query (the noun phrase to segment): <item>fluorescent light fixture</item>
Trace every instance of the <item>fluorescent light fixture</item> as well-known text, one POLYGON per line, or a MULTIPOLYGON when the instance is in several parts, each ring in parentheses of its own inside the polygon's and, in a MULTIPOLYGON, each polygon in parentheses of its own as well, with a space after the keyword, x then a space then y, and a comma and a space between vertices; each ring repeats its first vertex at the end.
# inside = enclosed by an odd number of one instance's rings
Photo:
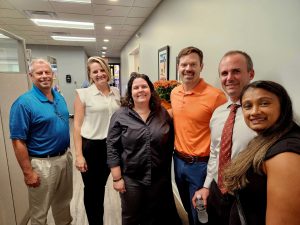
POLYGON ((4 39, 8 39, 10 38, 0 33, 0 38, 4 39))
POLYGON ((106 52, 104 51, 102 51, 102 54, 106 54, 106 52))
POLYGON ((108 25, 106 26, 105 27, 106 30, 111 30, 112 28, 112 27, 108 25))
POLYGON ((106 42, 109 42, 109 39, 105 39, 102 41, 106 42))
POLYGON ((83 29, 94 29, 94 23, 86 22, 69 21, 59 20, 41 19, 31 19, 33 22, 39 26, 53 27, 66 28, 83 29))
POLYGON ((56 2, 66 2, 69 3, 67 2, 73 3, 77 3, 90 4, 91 2, 91 0, 51 0, 49 1, 56 2))
POLYGON ((103 46, 102 48, 103 50, 107 50, 107 47, 103 46))
POLYGON ((54 40, 63 41, 72 41, 87 42, 95 42, 96 40, 96 38, 92 37, 81 37, 65 36, 51 36, 54 40))

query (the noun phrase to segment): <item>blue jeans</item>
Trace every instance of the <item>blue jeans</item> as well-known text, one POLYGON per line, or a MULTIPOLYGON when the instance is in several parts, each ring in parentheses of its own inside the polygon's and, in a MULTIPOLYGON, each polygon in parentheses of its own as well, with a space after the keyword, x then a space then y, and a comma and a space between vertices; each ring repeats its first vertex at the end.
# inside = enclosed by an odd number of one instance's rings
POLYGON ((185 162, 179 158, 174 154, 174 165, 175 179, 177 186, 183 205, 185 209, 188 214, 189 222, 190 225, 195 225, 200 224, 197 217, 197 213, 192 204, 192 198, 194 194, 198 189, 202 188, 206 177, 207 166, 207 162, 199 162, 189 163, 185 162))

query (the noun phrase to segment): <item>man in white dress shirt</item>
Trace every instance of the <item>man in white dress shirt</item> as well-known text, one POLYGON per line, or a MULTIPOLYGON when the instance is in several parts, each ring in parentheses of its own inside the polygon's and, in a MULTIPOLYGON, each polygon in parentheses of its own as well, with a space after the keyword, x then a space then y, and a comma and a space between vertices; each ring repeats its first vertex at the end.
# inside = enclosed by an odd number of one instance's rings
MULTIPOLYGON (((211 136, 210 157, 207 168, 207 174, 203 188, 196 191, 192 200, 194 207, 197 196, 202 198, 205 206, 207 206, 207 210, 209 218, 209 225, 228 225, 230 212, 234 198, 222 190, 221 190, 217 183, 218 181, 218 171, 221 140, 222 131, 225 123, 230 112, 230 105, 235 104, 240 104, 239 98, 242 90, 254 77, 253 63, 250 57, 247 53, 240 51, 228 51, 222 58, 219 65, 219 75, 223 90, 224 90, 228 97, 228 101, 224 104, 218 107, 214 112, 210 121, 211 136)), ((237 156, 237 154, 245 148, 248 143, 256 135, 251 129, 247 127, 244 121, 241 107, 238 107, 236 115, 233 130, 232 138, 231 159, 237 156)))

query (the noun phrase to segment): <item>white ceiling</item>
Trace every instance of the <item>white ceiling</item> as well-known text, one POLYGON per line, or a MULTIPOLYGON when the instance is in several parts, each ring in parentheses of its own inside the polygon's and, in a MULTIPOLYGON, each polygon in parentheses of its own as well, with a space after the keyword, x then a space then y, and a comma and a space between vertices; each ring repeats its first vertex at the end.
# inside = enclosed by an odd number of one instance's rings
POLYGON ((25 39, 26 44, 60 45, 75 46, 83 46, 86 52, 89 56, 94 55, 99 55, 101 50, 102 46, 108 47, 106 57, 120 57, 120 52, 122 48, 142 24, 155 8, 162 0, 120 0, 116 1, 104 0, 92 0, 92 4, 65 3, 57 2, 53 0, 0 0, 0 27, 25 39), (52 19, 46 16, 38 16, 35 14, 31 14, 25 11, 42 11, 53 12, 57 15, 54 19, 75 21, 88 22, 93 22, 95 25, 95 30, 85 30, 60 28, 40 27, 34 24, 30 19, 33 18, 43 18, 52 19), (96 37, 97 41, 89 43, 85 42, 77 42, 55 41, 50 36, 56 32, 63 32, 70 36, 77 36, 96 37), (104 25, 111 25, 113 30, 105 30, 104 25), (106 38, 110 40, 107 44, 102 41, 106 38))

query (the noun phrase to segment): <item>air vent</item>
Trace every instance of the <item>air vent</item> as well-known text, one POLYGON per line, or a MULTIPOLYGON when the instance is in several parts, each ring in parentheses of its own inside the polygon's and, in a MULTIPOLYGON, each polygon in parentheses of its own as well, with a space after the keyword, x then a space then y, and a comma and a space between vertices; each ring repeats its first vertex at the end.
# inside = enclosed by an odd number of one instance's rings
POLYGON ((70 33, 64 32, 53 32, 52 31, 51 36, 70 36, 70 33))
POLYGON ((32 19, 55 19, 57 18, 57 14, 55 12, 45 11, 40 11, 28 10, 24 10, 25 13, 32 19))

